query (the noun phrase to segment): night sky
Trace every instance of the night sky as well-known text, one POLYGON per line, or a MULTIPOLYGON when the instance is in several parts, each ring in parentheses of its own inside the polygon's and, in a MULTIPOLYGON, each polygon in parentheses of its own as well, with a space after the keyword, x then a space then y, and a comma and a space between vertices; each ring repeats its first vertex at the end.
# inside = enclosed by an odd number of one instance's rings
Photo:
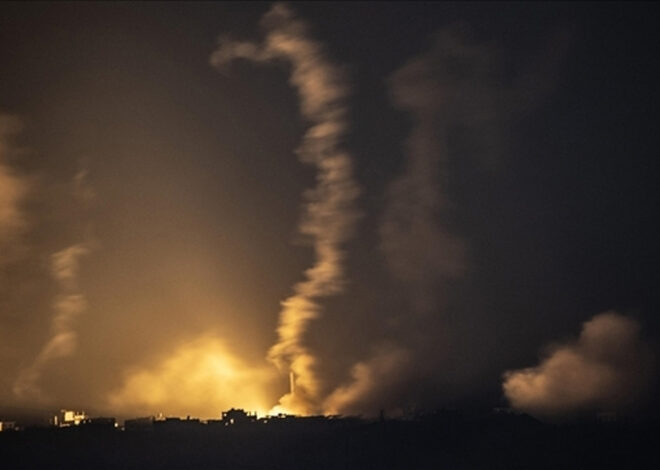
POLYGON ((307 414, 331 413, 372 415, 461 406, 510 406, 542 418, 596 411, 648 412, 653 409, 657 346, 660 337, 657 215, 658 199, 658 14, 650 4, 366 3, 7 3, 0 9, 0 409, 82 408, 122 416, 162 413, 211 417, 230 407, 307 414))

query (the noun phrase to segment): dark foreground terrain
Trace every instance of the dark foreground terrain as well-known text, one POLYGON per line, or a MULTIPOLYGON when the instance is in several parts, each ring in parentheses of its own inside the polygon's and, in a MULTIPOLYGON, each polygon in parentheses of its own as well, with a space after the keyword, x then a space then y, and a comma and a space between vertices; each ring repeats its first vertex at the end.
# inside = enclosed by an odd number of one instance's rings
POLYGON ((439 413, 411 420, 385 420, 370 422, 353 419, 334 419, 316 418, 273 421, 230 426, 182 422, 123 431, 111 428, 74 427, 64 429, 46 428, 0 433, 0 469, 67 469, 78 468, 101 469, 351 469, 620 469, 660 469, 660 426, 656 423, 586 423, 559 426, 542 424, 526 416, 492 414, 468 417, 452 413, 439 413))

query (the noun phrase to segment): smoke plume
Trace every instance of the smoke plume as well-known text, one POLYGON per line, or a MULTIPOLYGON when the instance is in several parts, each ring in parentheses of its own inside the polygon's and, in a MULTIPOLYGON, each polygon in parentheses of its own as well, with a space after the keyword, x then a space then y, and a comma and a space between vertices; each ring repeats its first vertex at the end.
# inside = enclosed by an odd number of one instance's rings
MULTIPOLYGON (((448 167, 451 160, 458 157, 450 148, 449 140, 453 131, 460 126, 467 128, 475 140, 488 139, 497 134, 497 118, 501 107, 498 101, 497 76, 497 54, 487 45, 471 43, 459 29, 451 28, 439 33, 432 49, 409 62, 393 74, 389 81, 392 100, 396 106, 412 116, 413 128, 405 149, 404 172, 388 186, 387 203, 380 228, 381 248, 391 273, 409 287, 416 309, 422 311, 437 307, 436 289, 439 281, 461 277, 466 269, 465 243, 451 227, 452 204, 448 186, 450 179, 448 167)), ((484 143, 494 149, 493 142, 484 143)))
POLYGON ((471 43, 458 29, 450 28, 439 33, 431 50, 411 60, 392 75, 388 82, 393 103, 412 118, 413 127, 404 150, 403 172, 392 181, 387 190, 386 205, 379 228, 381 251, 392 276, 404 286, 409 304, 408 310, 395 319, 397 343, 394 355, 384 355, 380 352, 354 365, 350 382, 336 389, 327 402, 330 411, 356 412, 361 411, 374 412, 368 406, 369 401, 382 402, 378 396, 380 390, 387 387, 390 402, 395 403, 407 392, 402 384, 412 380, 409 361, 427 365, 414 368, 416 375, 429 366, 428 374, 437 375, 436 365, 440 360, 432 344, 440 337, 437 332, 419 329, 429 315, 438 315, 443 303, 447 281, 461 278, 467 269, 466 244, 452 226, 453 207, 448 186, 450 161, 458 157, 449 146, 450 136, 457 126, 465 127, 488 147, 492 144, 490 139, 497 134, 496 118, 499 110, 496 60, 489 45, 471 43))
POLYGON ((60 292, 53 304, 54 315, 51 324, 51 335, 31 365, 21 371, 15 383, 13 391, 20 398, 31 398, 41 400, 47 399, 42 392, 38 384, 42 371, 54 360, 72 355, 75 351, 77 346, 77 334, 75 328, 75 319, 87 309, 87 300, 78 287, 78 274, 81 259, 89 253, 89 248, 83 244, 75 244, 53 254, 51 258, 51 271, 53 279, 59 284, 60 292))
POLYGON ((293 287, 294 294, 283 301, 277 330, 278 340, 268 353, 268 357, 282 372, 293 373, 293 386, 291 392, 281 398, 278 410, 307 414, 320 411, 321 384, 316 372, 317 358, 305 344, 304 337, 309 322, 319 317, 321 313, 320 298, 341 292, 344 279, 344 252, 341 245, 350 237, 356 214, 354 203, 359 190, 353 179, 351 156, 341 148, 346 126, 346 119, 348 86, 340 69, 326 58, 321 44, 310 37, 307 24, 296 18, 288 7, 282 4, 275 4, 262 20, 265 37, 262 43, 239 42, 224 38, 211 57, 211 64, 221 70, 235 59, 245 59, 257 62, 286 61, 291 65, 290 82, 299 94, 301 114, 310 124, 297 151, 301 161, 317 168, 317 186, 305 194, 306 204, 299 232, 312 240, 315 253, 315 264, 305 272, 305 279, 293 287))
POLYGON ((373 411, 374 406, 385 407, 392 411, 391 405, 397 406, 392 396, 391 387, 399 382, 405 369, 411 367, 411 354, 407 351, 395 346, 386 348, 380 348, 369 360, 356 363, 351 370, 351 382, 347 385, 341 386, 334 390, 324 402, 324 412, 328 414, 360 414, 367 410, 373 411))
MULTIPOLYGON (((41 401, 48 401, 48 397, 40 387, 39 382, 44 370, 55 360, 73 355, 77 348, 76 318, 87 310, 87 298, 81 291, 79 284, 79 275, 81 260, 91 252, 91 241, 73 244, 50 255, 50 278, 57 284, 58 292, 51 306, 54 314, 51 320, 50 335, 32 363, 27 367, 21 369, 13 387, 14 395, 21 399, 29 398, 41 401)), ((70 190, 76 204, 87 205, 93 197, 93 191, 86 179, 88 173, 84 170, 80 170, 74 177, 70 186, 70 190)))
POLYGON ((650 351, 639 336, 640 325, 634 320, 614 312, 604 312, 584 323, 578 340, 552 347, 550 354, 537 366, 504 373, 503 392, 514 408, 544 418, 569 416, 582 411, 610 411, 630 408, 642 397, 649 383, 650 351))
POLYGON ((391 76, 389 82, 392 102, 412 118, 413 127, 405 149, 404 172, 389 185, 386 206, 380 228, 381 248, 391 273, 409 287, 416 309, 422 311, 438 307, 438 287, 444 280, 460 278, 465 272, 467 265, 465 242, 452 226, 454 207, 452 196, 450 167, 458 159, 473 158, 473 164, 491 168, 507 149, 506 128, 552 89, 558 67, 568 42, 567 34, 562 33, 553 38, 543 59, 524 67, 511 79, 505 79, 503 52, 494 44, 474 41, 465 25, 452 25, 438 32, 431 50, 411 60, 391 76))
POLYGON ((438 380, 439 372, 451 360, 444 356, 457 345, 438 344, 452 341, 444 315, 450 284, 463 278, 470 266, 467 245, 457 225, 452 169, 459 168, 458 160, 470 159, 470 165, 491 170, 507 149, 506 127, 552 88, 554 73, 564 48, 553 46, 551 55, 521 71, 511 80, 505 79, 503 53, 496 45, 472 39, 469 30, 462 25, 453 25, 438 31, 431 49, 412 59, 392 74, 388 81, 391 100, 396 107, 411 116, 412 128, 404 149, 403 171, 387 187, 386 204, 379 226, 380 249, 391 275, 404 289, 409 307, 391 322, 396 329, 391 336, 397 340, 398 357, 407 357, 409 362, 417 364, 415 368, 405 366, 406 361, 384 361, 380 353, 353 366, 352 382, 337 389, 328 401, 330 409, 373 412, 373 408, 356 407, 357 403, 382 402, 378 391, 386 386, 392 403, 415 399, 409 384, 415 382, 427 384, 438 380))

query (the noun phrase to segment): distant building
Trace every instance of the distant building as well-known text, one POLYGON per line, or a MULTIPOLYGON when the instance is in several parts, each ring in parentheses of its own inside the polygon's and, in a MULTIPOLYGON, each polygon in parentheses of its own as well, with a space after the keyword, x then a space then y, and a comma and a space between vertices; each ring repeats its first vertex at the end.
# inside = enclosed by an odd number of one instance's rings
POLYGON ((233 425, 239 425, 244 424, 253 423, 257 421, 257 416, 256 412, 247 412, 242 409, 232 409, 222 412, 222 421, 226 426, 233 425))
POLYGON ((53 421, 54 426, 59 427, 64 427, 77 426, 84 422, 88 417, 84 411, 80 412, 71 410, 66 410, 62 409, 59 414, 54 416, 53 421))
POLYGON ((186 430, 199 427, 202 423, 199 419, 188 416, 184 419, 177 417, 167 417, 163 419, 156 419, 153 424, 155 429, 166 430, 186 430))
POLYGON ((0 421, 0 432, 16 430, 17 429, 16 425, 14 421, 0 421))
POLYGON ((289 423, 295 421, 297 418, 297 416, 292 414, 279 413, 276 415, 271 415, 265 418, 264 418, 263 422, 267 424, 268 422, 275 423, 275 422, 280 423, 285 423, 283 422, 289 423))

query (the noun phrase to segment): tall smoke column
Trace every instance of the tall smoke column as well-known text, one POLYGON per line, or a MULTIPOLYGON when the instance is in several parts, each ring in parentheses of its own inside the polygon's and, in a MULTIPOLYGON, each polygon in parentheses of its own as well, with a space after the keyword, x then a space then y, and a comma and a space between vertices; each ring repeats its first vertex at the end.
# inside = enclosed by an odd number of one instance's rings
POLYGON ((348 381, 329 394, 324 406, 327 413, 373 413, 373 402, 385 407, 399 408, 405 401, 416 403, 417 384, 436 383, 439 372, 459 349, 450 343, 463 342, 443 319, 451 284, 464 277, 470 269, 469 245, 456 224, 460 201, 451 187, 454 171, 463 171, 457 163, 468 159, 482 170, 495 170, 498 161, 507 151, 507 129, 552 90, 569 37, 563 30, 552 36, 545 52, 507 77, 504 52, 496 43, 478 41, 465 24, 454 24, 437 31, 430 49, 410 59, 390 76, 388 83, 392 104, 411 118, 411 131, 404 148, 403 169, 387 187, 386 203, 379 228, 380 248, 390 273, 403 287, 410 306, 395 316, 394 344, 389 340, 374 344, 370 355, 354 364, 348 381))
POLYGON ((305 194, 307 200, 299 232, 311 238, 315 253, 315 264, 305 272, 305 279, 294 286, 292 295, 282 302, 278 328, 278 340, 268 353, 268 357, 280 370, 288 372, 293 379, 290 392, 282 397, 275 411, 286 411, 307 414, 320 411, 320 383, 315 371, 318 359, 305 345, 303 341, 309 322, 319 317, 321 309, 317 299, 341 292, 344 277, 342 244, 350 237, 357 214, 353 204, 359 191, 353 179, 351 157, 340 147, 346 128, 346 100, 348 87, 340 70, 325 57, 321 44, 310 38, 307 24, 296 18, 286 5, 276 3, 260 22, 267 34, 262 44, 240 42, 223 38, 210 60, 212 65, 222 70, 232 61, 240 58, 260 62, 284 60, 291 64, 290 83, 297 89, 300 100, 301 113, 311 125, 307 131, 297 152, 301 161, 315 166, 318 170, 316 187, 305 194))
POLYGON ((439 358, 435 354, 430 361, 422 352, 427 343, 437 343, 437 336, 427 327, 429 315, 437 315, 443 304, 447 281, 462 278, 467 266, 465 241, 453 232, 450 222, 453 206, 447 186, 451 157, 449 137, 453 124, 468 125, 479 130, 478 136, 486 135, 491 120, 497 117, 493 96, 498 92, 491 86, 489 50, 479 45, 472 45, 453 27, 439 32, 432 49, 410 60, 389 78, 388 83, 393 105, 411 115, 413 127, 405 148, 403 172, 388 185, 385 210, 379 227, 380 247, 389 271, 405 288, 411 306, 401 315, 395 344, 377 345, 371 355, 353 365, 348 383, 340 386, 330 393, 324 404, 326 413, 369 413, 371 404, 375 402, 391 407, 400 407, 402 397, 412 389, 408 384, 418 374, 436 375, 439 358))
POLYGON ((389 185, 387 205, 380 227, 381 249, 392 274, 408 287, 416 314, 425 314, 437 307, 442 293, 438 293, 439 281, 460 278, 466 269, 465 242, 452 232, 449 216, 453 208, 448 189, 450 161, 457 156, 450 151, 449 140, 452 126, 459 125, 476 130, 474 139, 483 139, 491 134, 492 121, 497 117, 497 92, 493 85, 491 51, 485 46, 473 44, 457 29, 451 27, 438 33, 432 49, 411 60, 393 74, 389 81, 392 100, 396 107, 410 114, 413 121, 413 128, 406 145, 404 172, 389 185))
POLYGON ((28 397, 41 400, 46 398, 40 389, 38 383, 44 368, 53 360, 69 356, 74 353, 77 345, 77 335, 74 325, 75 318, 85 311, 87 304, 85 296, 78 291, 78 274, 80 259, 89 253, 89 248, 82 244, 76 244, 52 254, 51 267, 53 278, 58 282, 61 290, 53 305, 55 313, 51 327, 53 333, 31 365, 21 371, 13 387, 14 394, 22 398, 28 397))
MULTIPOLYGON (((75 243, 50 255, 51 278, 58 284, 59 292, 53 303, 54 315, 51 322, 51 335, 30 365, 20 370, 13 387, 13 393, 21 399, 28 398, 46 402, 48 397, 44 394, 39 385, 39 381, 45 368, 54 360, 70 356, 77 350, 77 333, 75 325, 76 318, 87 310, 87 299, 79 287, 79 272, 81 260, 91 252, 92 241, 75 243)), ((93 202, 95 195, 93 189, 87 182, 87 170, 81 170, 74 177, 70 188, 75 201, 83 208, 93 202)), ((85 226, 85 238, 89 240, 89 232, 90 226, 85 226)))
POLYGON ((465 25, 455 24, 438 31, 433 45, 429 50, 410 60, 389 78, 392 104, 412 117, 413 128, 405 148, 404 172, 389 185, 386 206, 380 226, 381 248, 391 273, 409 288, 416 313, 425 314, 438 308, 443 297, 442 286, 444 281, 462 278, 469 265, 465 240, 453 228, 452 215, 456 208, 450 187, 455 162, 461 159, 471 159, 483 169, 494 167, 507 150, 506 129, 543 99, 554 88, 557 72, 569 40, 569 34, 562 30, 550 37, 545 52, 507 78, 503 50, 495 43, 477 41, 465 25))

